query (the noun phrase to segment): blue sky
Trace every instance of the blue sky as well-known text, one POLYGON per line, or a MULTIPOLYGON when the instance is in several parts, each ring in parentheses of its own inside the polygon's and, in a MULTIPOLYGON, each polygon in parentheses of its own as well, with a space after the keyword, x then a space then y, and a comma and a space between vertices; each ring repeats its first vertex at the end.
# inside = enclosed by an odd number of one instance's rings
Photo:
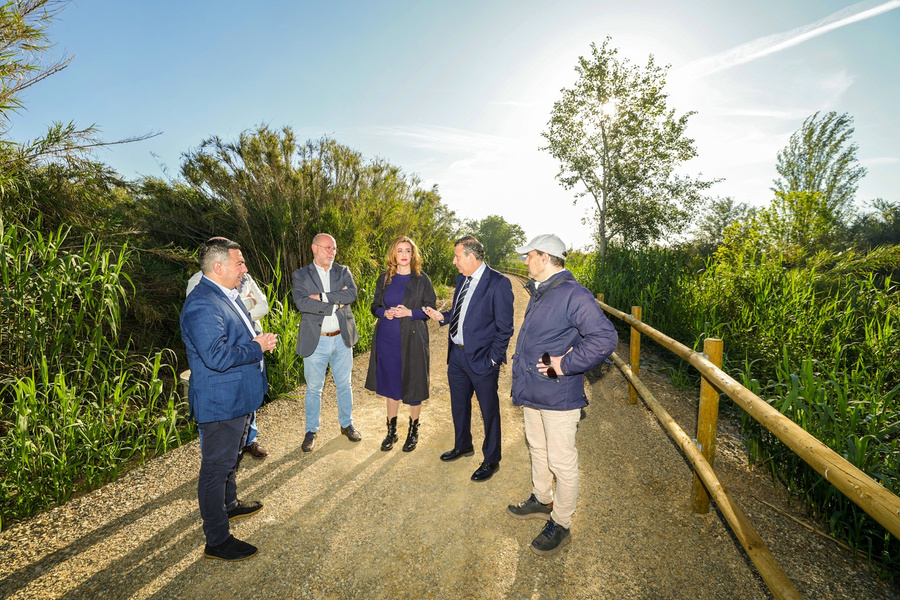
POLYGON ((900 96, 900 0, 853 3, 828 0, 662 1, 497 0, 321 2, 272 0, 263 2, 139 0, 83 0, 69 5, 49 30, 55 57, 75 56, 69 68, 29 90, 9 136, 21 141, 39 136, 53 120, 97 125, 107 142, 152 131, 162 133, 150 140, 99 151, 97 157, 127 177, 178 175, 182 154, 214 134, 229 140, 258 125, 291 126, 301 140, 329 136, 370 158, 381 157, 439 188, 445 202, 462 217, 479 219, 494 213, 522 226, 529 237, 553 231, 575 248, 590 244, 592 227, 581 222, 592 207, 586 198, 573 205, 574 195, 556 182, 557 163, 539 148, 553 102, 575 81, 574 63, 608 35, 623 57, 642 65, 652 53, 659 64, 671 64, 667 86, 671 105, 680 113, 694 110, 687 133, 696 140, 699 157, 685 165, 685 172, 723 180, 711 192, 757 206, 769 203, 777 153, 806 117, 819 110, 851 113, 861 162, 869 171, 857 194, 860 206, 874 198, 900 201, 900 118, 895 100, 900 96))

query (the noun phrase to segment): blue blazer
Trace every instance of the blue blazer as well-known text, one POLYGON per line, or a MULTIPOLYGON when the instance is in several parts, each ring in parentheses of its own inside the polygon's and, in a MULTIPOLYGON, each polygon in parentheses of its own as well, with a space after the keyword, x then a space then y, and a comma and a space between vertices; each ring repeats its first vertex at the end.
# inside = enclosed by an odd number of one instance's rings
MULTIPOLYGON (((513 307, 514 297, 510 280, 504 275, 488 266, 473 293, 463 323, 464 354, 470 367, 474 373, 481 375, 506 362, 506 354, 513 331, 513 307)), ((461 274, 456 279, 456 288, 451 309, 443 314, 442 325, 449 325, 465 277, 461 274)))
POLYGON ((268 386, 265 370, 259 369, 263 353, 238 311, 238 307, 212 282, 204 277, 187 298, 180 315, 180 323, 191 372, 189 387, 189 403, 191 416, 199 423, 228 420, 249 414, 260 407, 268 386))

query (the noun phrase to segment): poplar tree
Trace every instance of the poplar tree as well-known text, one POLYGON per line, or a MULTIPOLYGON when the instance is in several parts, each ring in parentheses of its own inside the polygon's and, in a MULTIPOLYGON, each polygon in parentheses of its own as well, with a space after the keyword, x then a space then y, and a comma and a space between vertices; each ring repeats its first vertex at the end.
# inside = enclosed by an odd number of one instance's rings
POLYGON ((597 227, 595 235, 600 256, 604 255, 609 240, 617 239, 627 246, 644 245, 687 230, 694 210, 703 199, 702 192, 715 183, 675 173, 684 163, 697 155, 694 140, 686 135, 687 122, 693 111, 678 116, 668 105, 668 97, 664 92, 668 67, 658 67, 652 54, 643 68, 621 57, 608 36, 601 46, 591 45, 591 56, 579 58, 575 68, 578 78, 573 87, 561 89, 561 98, 554 103, 547 131, 541 133, 548 143, 543 148, 561 163, 557 178, 565 188, 576 190, 576 200, 587 195, 594 201, 593 217, 597 227))
POLYGON ((854 130, 852 126, 853 119, 846 113, 841 114, 831 111, 821 116, 818 111, 807 118, 799 130, 792 135, 787 146, 778 153, 776 167, 780 177, 773 181, 772 191, 778 193, 804 192, 820 194, 824 207, 835 221, 846 225, 854 213, 853 205, 859 181, 867 172, 864 167, 859 166, 857 156, 858 145, 851 140, 854 130))

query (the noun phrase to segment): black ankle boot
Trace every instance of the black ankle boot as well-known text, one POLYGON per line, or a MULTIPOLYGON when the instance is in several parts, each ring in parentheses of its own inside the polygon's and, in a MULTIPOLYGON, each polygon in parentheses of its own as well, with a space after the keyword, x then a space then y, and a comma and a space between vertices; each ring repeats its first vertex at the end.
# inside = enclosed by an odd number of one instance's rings
POLYGON ((398 437, 396 433, 396 424, 397 418, 395 417, 387 420, 387 434, 381 445, 381 451, 388 451, 392 449, 394 443, 398 441, 398 437))
POLYGON ((419 421, 417 418, 414 422, 410 417, 409 424, 409 432, 402 450, 404 452, 411 452, 416 448, 418 440, 418 431, 419 421))

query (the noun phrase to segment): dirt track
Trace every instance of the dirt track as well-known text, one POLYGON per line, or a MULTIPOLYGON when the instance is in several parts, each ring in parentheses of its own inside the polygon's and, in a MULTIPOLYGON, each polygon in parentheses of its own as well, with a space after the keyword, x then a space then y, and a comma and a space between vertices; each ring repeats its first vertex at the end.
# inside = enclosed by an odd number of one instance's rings
MULTIPOLYGON (((690 512, 691 471, 677 448, 643 405, 628 405, 626 381, 615 368, 605 364, 590 387, 591 403, 579 431, 581 494, 572 529, 573 544, 556 556, 541 559, 527 548, 543 522, 508 518, 504 507, 530 494, 530 470, 519 411, 503 399, 503 458, 500 471, 487 483, 473 483, 469 478, 482 456, 442 464, 437 457, 454 444, 445 374, 446 334, 432 326, 432 397, 423 408, 420 445, 413 453, 392 452, 379 451, 384 432, 384 403, 361 388, 369 356, 356 357, 354 421, 364 440, 354 445, 339 434, 332 386, 326 386, 318 446, 312 454, 301 453, 303 402, 289 397, 268 404, 259 413, 260 440, 272 453, 265 460, 244 459, 238 479, 240 497, 264 501, 262 513, 233 523, 233 533, 261 548, 254 559, 232 564, 204 559, 196 490, 199 449, 195 441, 88 495, 0 533, 0 598, 426 598, 770 598, 767 588, 715 509, 705 516, 690 512)), ((758 501, 763 500, 800 519, 806 519, 762 474, 749 471, 734 429, 723 424, 715 468, 802 594, 808 598, 896 598, 898 593, 876 580, 870 569, 843 550, 758 501)), ((647 361, 641 371, 648 385, 688 433, 693 433, 696 404, 693 395, 674 391, 647 361)), ((517 323, 524 313, 525 293, 515 282, 517 323)), ((476 402, 472 426, 477 448, 482 438, 476 402)), ((509 392, 509 368, 504 366, 500 387, 502 400, 509 392)), ((406 413, 401 409, 400 435, 406 436, 406 413)))

